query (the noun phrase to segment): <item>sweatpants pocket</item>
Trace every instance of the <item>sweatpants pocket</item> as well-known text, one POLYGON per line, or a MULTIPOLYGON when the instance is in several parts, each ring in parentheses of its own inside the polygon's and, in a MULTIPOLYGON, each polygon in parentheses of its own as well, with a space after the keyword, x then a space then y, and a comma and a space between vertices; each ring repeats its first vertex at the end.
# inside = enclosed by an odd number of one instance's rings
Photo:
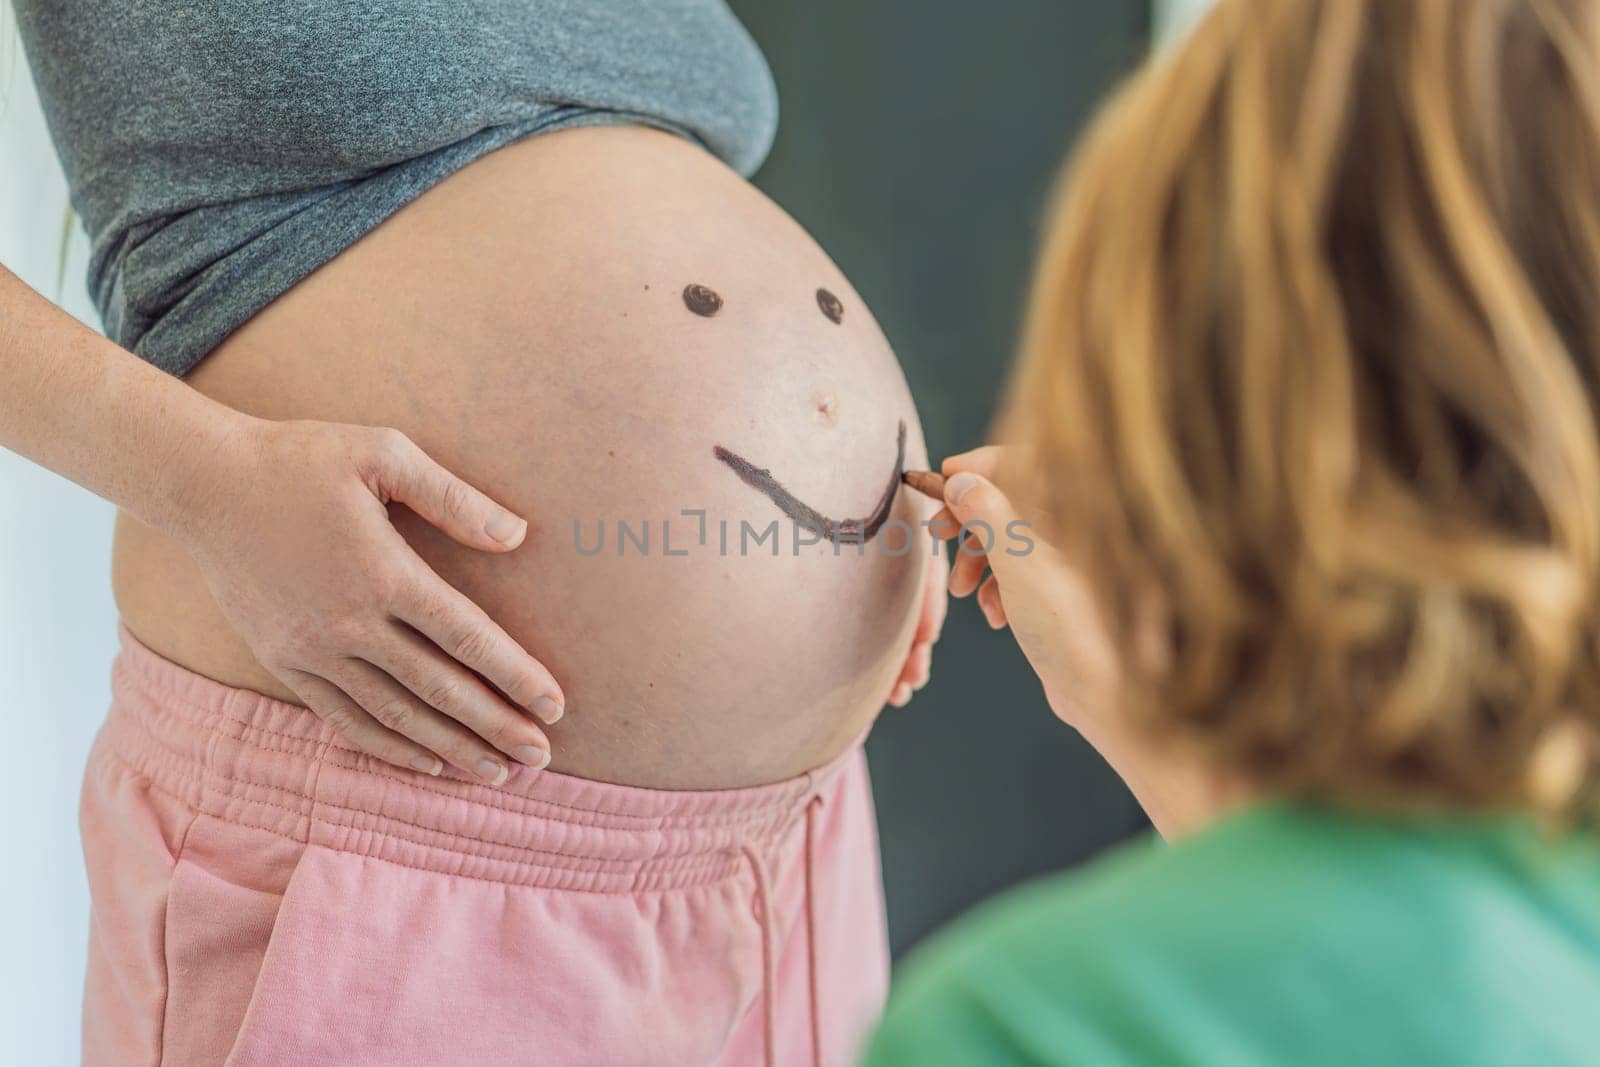
POLYGON ((392 1067, 488 1063, 584 1065, 703 1065, 713 1063, 760 988, 760 952, 744 893, 734 882, 640 895, 557 890, 461 877, 313 846, 305 850, 284 895, 226 1063, 232 1067, 309 1067, 371 1063, 392 1067))
POLYGON ((293 880, 308 848, 304 844, 261 829, 239 826, 202 813, 190 827, 170 880, 163 935, 167 977, 161 1062, 179 1067, 208 1067, 225 1063, 243 1022, 270 947, 290 900, 293 880))
POLYGON ((372 961, 371 944, 349 943, 340 935, 351 927, 339 912, 371 907, 374 903, 357 895, 331 896, 329 866, 360 864, 361 859, 312 846, 304 849, 283 893, 235 1025, 222 1031, 232 1038, 223 1061, 230 1067, 250 1065, 328 1065, 388 1061, 371 1059, 363 1037, 349 1022, 364 1009, 363 998, 370 994, 352 977, 366 973, 372 961))
POLYGON ((102 734, 90 755, 80 804, 79 819, 91 899, 91 922, 83 1014, 83 1064, 87 1067, 147 1066, 162 1061, 163 1020, 168 991, 168 969, 164 948, 165 922, 177 853, 196 815, 194 809, 118 759, 109 750, 102 734))

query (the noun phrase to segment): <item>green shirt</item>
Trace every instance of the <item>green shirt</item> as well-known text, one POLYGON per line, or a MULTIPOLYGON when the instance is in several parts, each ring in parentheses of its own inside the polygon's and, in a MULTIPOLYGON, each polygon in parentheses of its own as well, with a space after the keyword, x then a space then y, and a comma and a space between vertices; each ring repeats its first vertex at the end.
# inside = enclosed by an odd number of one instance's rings
POLYGON ((1153 840, 1135 842, 1086 870, 1040 882, 986 906, 911 956, 865 1062, 872 1067, 984 1064, 1341 1064, 1600 1064, 1600 841, 1576 834, 1550 839, 1514 818, 1404 823, 1287 807, 1262 807, 1233 816, 1202 834, 1169 846, 1153 840))

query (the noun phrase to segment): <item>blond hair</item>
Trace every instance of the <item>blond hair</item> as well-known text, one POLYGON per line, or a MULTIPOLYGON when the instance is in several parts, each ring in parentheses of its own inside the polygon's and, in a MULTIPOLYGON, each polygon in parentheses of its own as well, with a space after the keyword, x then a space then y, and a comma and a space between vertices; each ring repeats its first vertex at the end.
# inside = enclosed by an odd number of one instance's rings
POLYGON ((1264 788, 1340 801, 1426 807, 1510 807, 1550 814, 1593 810, 1600 703, 1595 584, 1600 574, 1600 452, 1593 409, 1600 390, 1600 112, 1594 4, 1577 0, 1224 0, 1181 45, 1142 70, 1097 119, 1064 177, 1040 262, 1022 354, 1000 436, 1027 443, 1054 534, 1088 577, 1122 665, 1128 715, 1264 788), (1162 655, 1146 655, 1155 629, 1162 655))

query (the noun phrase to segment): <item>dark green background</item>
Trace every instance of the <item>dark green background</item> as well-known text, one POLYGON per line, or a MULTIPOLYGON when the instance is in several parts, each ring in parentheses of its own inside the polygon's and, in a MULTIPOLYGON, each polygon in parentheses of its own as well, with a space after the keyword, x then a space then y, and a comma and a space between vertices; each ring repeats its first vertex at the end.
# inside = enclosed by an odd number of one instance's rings
MULTIPOLYGON (((1149 9, 1141 0, 736 0, 732 4, 765 51, 777 78, 784 110, 778 140, 756 183, 807 227, 851 279, 899 352, 935 457, 973 447, 985 434, 1012 350, 1044 200, 1057 167, 1093 107, 1148 47, 1149 9)), ((1070 866, 1146 825, 1138 807, 1090 748, 1050 715, 1036 682, 1008 635, 989 632, 971 601, 955 604, 935 658, 933 683, 904 711, 887 711, 868 742, 880 820, 892 940, 897 953, 978 900, 1031 875, 1070 866)))

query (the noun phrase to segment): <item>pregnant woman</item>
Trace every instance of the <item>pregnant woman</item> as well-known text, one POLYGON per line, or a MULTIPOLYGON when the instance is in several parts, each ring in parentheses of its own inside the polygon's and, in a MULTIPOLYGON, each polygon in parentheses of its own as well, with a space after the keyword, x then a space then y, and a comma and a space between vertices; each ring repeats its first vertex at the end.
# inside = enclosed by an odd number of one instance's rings
POLYGON ((1 409, 8 443, 121 503, 113 576, 125 631, 111 714, 91 757, 82 817, 95 912, 84 1030, 91 1063, 843 1063, 883 995, 886 961, 873 820, 859 740, 886 699, 901 705, 924 680, 942 609, 942 567, 915 526, 930 509, 895 491, 900 469, 926 461, 916 415, 893 353, 848 281, 798 226, 743 180, 769 147, 777 106, 763 57, 720 3, 517 2, 195 6, 22 0, 22 36, 93 252, 90 283, 111 339, 186 385, 73 328, 7 280, 0 351, 25 384, 24 399, 1 409))

